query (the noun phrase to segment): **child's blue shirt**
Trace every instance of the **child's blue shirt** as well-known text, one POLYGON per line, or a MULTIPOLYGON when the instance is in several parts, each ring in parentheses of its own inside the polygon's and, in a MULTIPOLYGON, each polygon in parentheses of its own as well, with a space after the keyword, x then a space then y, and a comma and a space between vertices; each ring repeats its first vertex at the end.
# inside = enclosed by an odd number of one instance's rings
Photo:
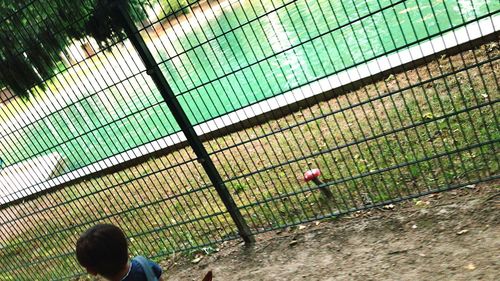
MULTIPOLYGON (((132 259, 130 269, 128 273, 122 280, 123 281, 147 281, 146 275, 140 263, 135 260, 132 259)), ((149 260, 147 260, 148 264, 152 268, 153 272, 158 279, 162 275, 162 270, 159 265, 149 260)))

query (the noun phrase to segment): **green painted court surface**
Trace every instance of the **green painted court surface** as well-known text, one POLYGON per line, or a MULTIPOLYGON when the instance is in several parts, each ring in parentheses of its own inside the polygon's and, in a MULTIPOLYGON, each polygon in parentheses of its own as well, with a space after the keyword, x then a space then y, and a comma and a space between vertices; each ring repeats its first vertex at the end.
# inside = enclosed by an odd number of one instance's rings
MULTIPOLYGON (((496 0, 456 1, 452 0, 374 1, 327 0, 309 1, 250 1, 246 0, 224 7, 223 12, 205 13, 195 12, 199 16, 174 28, 175 36, 163 36, 148 42, 175 92, 193 124, 197 124, 254 103, 290 90, 385 54, 415 43, 489 14, 499 14, 500 2, 496 0)), ((67 98, 57 97, 57 104, 44 107, 46 116, 0 139, 0 157, 7 165, 52 152, 58 152, 68 159, 69 169, 76 169, 163 137, 180 130, 145 72, 137 73, 137 68, 124 69, 124 65, 134 65, 138 60, 137 56, 114 51, 113 56, 123 63, 107 67, 105 62, 91 73, 100 83, 80 82, 67 98), (134 77, 114 86, 110 77, 123 79, 130 76, 134 77)), ((64 73, 54 79, 62 79, 64 73)))

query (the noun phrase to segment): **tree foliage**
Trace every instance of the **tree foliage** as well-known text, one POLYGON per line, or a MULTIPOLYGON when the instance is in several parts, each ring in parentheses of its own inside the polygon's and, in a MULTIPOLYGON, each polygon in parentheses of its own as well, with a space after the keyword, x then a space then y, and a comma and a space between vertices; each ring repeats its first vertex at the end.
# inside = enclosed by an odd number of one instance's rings
POLYGON ((123 36, 123 30, 120 22, 117 22, 113 16, 114 9, 112 5, 119 1, 127 6, 134 21, 142 21, 146 16, 144 10, 147 0, 15 0, 0 0, 0 85, 8 86, 16 95, 27 97, 31 88, 37 85, 43 86, 41 82, 52 76, 57 64, 60 60, 60 52, 75 39, 79 40, 88 36, 94 38, 102 47, 113 41, 119 39, 123 36))

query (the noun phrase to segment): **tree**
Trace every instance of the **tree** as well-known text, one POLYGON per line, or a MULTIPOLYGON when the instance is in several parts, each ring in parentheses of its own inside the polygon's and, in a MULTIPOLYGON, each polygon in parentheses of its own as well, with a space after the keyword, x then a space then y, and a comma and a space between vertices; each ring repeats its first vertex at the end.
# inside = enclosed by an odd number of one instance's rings
POLYGON ((27 98, 31 89, 36 85, 44 86, 41 82, 52 76, 60 59, 60 52, 71 43, 73 39, 82 39, 88 36, 93 37, 101 46, 105 46, 114 41, 121 39, 124 35, 121 23, 116 21, 113 13, 112 4, 118 1, 126 4, 134 21, 138 22, 146 18, 144 7, 148 0, 15 0, 0 0, 0 85, 7 86, 17 95, 27 98))

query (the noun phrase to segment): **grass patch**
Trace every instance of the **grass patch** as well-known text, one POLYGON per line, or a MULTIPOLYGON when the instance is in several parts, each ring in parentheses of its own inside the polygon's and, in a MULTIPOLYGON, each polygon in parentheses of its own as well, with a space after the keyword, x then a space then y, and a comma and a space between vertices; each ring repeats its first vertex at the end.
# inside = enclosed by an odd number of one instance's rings
MULTIPOLYGON (((497 119, 499 93, 498 80, 500 51, 496 42, 450 57, 442 57, 420 67, 392 75, 387 78, 344 95, 306 108, 282 118, 212 140, 205 143, 230 192, 253 231, 259 232, 316 219, 326 218, 357 208, 479 180, 498 174, 500 132, 497 119), (325 199, 314 185, 303 182, 302 175, 307 168, 321 167, 323 181, 335 196, 331 201, 325 199)), ((185 148, 117 173, 79 183, 42 197, 0 211, 0 280, 17 280, 28 277, 32 280, 55 279, 81 272, 73 255, 73 246, 80 233, 97 222, 110 222, 121 226, 130 238, 131 253, 152 256, 160 260, 177 251, 195 251, 215 242, 237 237, 235 227, 191 149, 185 148)))

